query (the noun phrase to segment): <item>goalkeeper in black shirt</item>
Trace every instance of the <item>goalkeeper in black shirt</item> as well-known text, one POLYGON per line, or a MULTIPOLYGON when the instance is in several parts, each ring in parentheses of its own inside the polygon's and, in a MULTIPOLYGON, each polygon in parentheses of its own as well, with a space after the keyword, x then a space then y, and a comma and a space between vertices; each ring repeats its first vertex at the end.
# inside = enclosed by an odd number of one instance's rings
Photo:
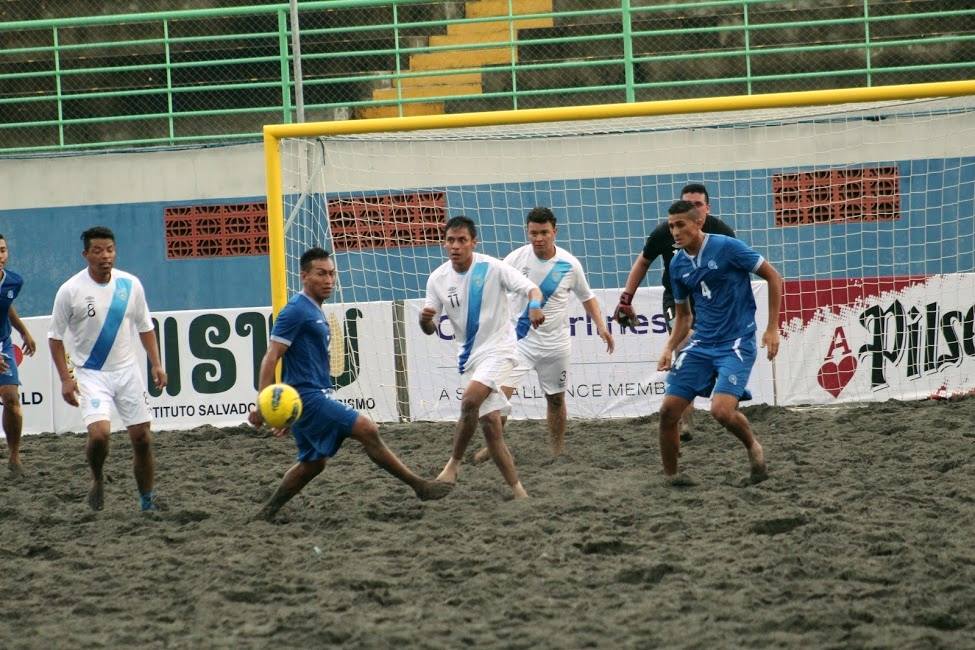
MULTIPOLYGON (((673 237, 670 232, 668 223, 664 221, 655 228, 648 237, 642 253, 636 257, 615 311, 615 318, 621 327, 629 327, 636 324, 636 315, 632 307, 632 299, 654 260, 659 256, 663 259, 663 271, 661 282, 664 289, 663 296, 663 310, 666 320, 668 332, 671 331, 676 313, 670 280, 669 265, 676 251, 673 237)), ((702 230, 706 233, 713 233, 735 237, 734 230, 718 218, 710 214, 709 195, 705 185, 698 183, 690 183, 681 189, 681 200, 688 201, 705 214, 705 220, 702 230)), ((682 439, 687 440, 691 438, 689 430, 691 424, 693 409, 693 402, 682 417, 682 439)))

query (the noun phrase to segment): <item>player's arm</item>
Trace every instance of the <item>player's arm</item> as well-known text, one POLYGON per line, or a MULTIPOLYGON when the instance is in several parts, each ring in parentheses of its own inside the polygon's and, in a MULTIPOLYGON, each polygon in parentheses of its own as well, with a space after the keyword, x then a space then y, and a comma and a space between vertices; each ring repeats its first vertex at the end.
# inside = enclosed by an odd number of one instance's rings
POLYGON ((136 328, 139 334, 140 341, 148 356, 150 374, 157 389, 163 389, 167 384, 167 377, 160 361, 159 349, 144 290, 140 282, 136 282, 134 299, 136 300, 137 309, 134 313, 136 328))
MULTIPOLYGON (((270 340, 268 347, 262 359, 259 370, 258 383, 258 393, 268 386, 274 383, 276 378, 275 374, 278 363, 290 346, 276 340, 270 340)), ((258 427, 263 426, 264 420, 258 408, 249 413, 248 420, 253 426, 258 427)), ((286 429, 281 429, 282 435, 286 429)))
POLYGON ((768 285, 768 323, 762 338, 762 346, 767 349, 767 356, 769 360, 774 359, 779 349, 779 319, 783 289, 783 278, 768 261, 764 260, 755 273, 767 281, 768 285))
POLYGON ((619 301, 613 316, 622 327, 633 327, 636 323, 636 315, 632 305, 633 298, 637 290, 644 279, 650 267, 652 260, 647 259, 642 252, 635 259, 630 271, 624 288, 620 296, 619 301))
POLYGON ((597 333, 606 344, 608 353, 613 354, 615 347, 614 338, 606 326, 606 322, 602 314, 598 299, 593 297, 581 303, 592 321, 596 324, 597 333))
POLYGON ((147 354, 150 367, 150 371, 155 387, 160 390, 166 386, 168 382, 166 373, 161 363, 158 345, 154 329, 143 332, 139 332, 140 341, 147 354))
POLYGON ((78 397, 80 393, 76 382, 69 368, 63 338, 68 329, 70 321, 70 298, 62 287, 56 295, 52 313, 52 317, 48 339, 51 357, 61 382, 61 394, 66 403, 73 406, 79 406, 78 397))
POLYGON ((687 337, 690 331, 692 322, 692 317, 689 302, 686 300, 675 303, 676 314, 672 332, 665 345, 658 363, 657 369, 660 371, 669 370, 672 365, 672 360, 674 352, 687 337))
POLYGON ((542 291, 531 281, 521 274, 518 270, 506 263, 502 263, 498 268, 501 275, 502 288, 507 292, 526 295, 528 299, 528 317, 534 328, 538 327, 546 320, 542 307, 544 297, 542 291))
POLYGON ((19 316, 14 306, 11 304, 9 308, 9 320, 12 327, 20 333, 23 343, 22 348, 25 354, 32 356, 36 350, 36 345, 35 341, 19 316))
POLYGON ((49 338, 49 347, 52 359, 61 382, 61 394, 66 403, 73 406, 79 406, 78 397, 80 393, 76 381, 72 376, 67 364, 66 351, 62 340, 54 338, 49 338))
POLYGON ((421 310, 419 317, 419 325, 424 334, 431 335, 435 333, 437 328, 435 320, 442 309, 443 305, 437 294, 434 285, 435 283, 433 274, 428 279, 427 284, 425 301, 421 310))

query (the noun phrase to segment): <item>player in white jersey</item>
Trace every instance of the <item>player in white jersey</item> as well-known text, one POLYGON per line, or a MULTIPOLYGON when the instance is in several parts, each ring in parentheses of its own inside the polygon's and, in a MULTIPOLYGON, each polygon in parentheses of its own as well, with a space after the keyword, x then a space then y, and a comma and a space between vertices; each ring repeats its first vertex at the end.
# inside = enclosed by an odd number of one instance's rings
POLYGON ((142 511, 159 509, 154 492, 154 460, 151 446, 150 425, 151 419, 144 379, 139 368, 133 333, 134 329, 149 359, 150 370, 155 386, 160 389, 166 385, 167 377, 161 365, 155 335, 142 285, 136 276, 114 268, 116 256, 115 237, 109 228, 98 226, 86 230, 81 236, 87 268, 66 281, 56 293, 49 335, 49 348, 61 382, 62 397, 69 405, 81 407, 82 416, 88 432, 86 455, 92 474, 92 484, 88 496, 88 504, 94 510, 102 510, 104 503, 104 485, 103 466, 108 453, 111 418, 110 408, 113 404, 127 429, 134 453, 134 470, 142 511), (66 351, 73 367, 69 369, 66 351))
MULTIPOLYGON (((604 341, 610 354, 614 351, 614 340, 608 329, 598 301, 591 289, 581 264, 576 257, 556 245, 557 219, 548 207, 536 207, 529 212, 526 219, 527 236, 530 243, 513 251, 504 260, 539 287, 543 295, 544 324, 535 329, 528 327, 527 314, 527 301, 520 296, 514 296, 512 302, 513 313, 517 315, 516 327, 518 360, 515 369, 502 388, 508 399, 531 370, 535 371, 547 401, 547 421, 553 455, 558 456, 563 452, 567 412, 564 398, 571 352, 568 311, 570 293, 575 295, 596 327, 597 333, 604 341)), ((475 456, 475 462, 486 461, 489 451, 483 448, 475 456)))
POLYGON ((460 349, 458 355, 458 369, 466 383, 461 403, 461 414, 455 429, 452 455, 437 480, 455 483, 464 454, 479 420, 491 455, 516 498, 525 498, 527 494, 519 479, 510 453, 503 440, 502 411, 506 415, 510 408, 506 397, 500 390, 516 363, 516 337, 508 306, 508 293, 520 293, 529 300, 529 320, 533 326, 539 326, 546 320, 541 308, 542 291, 512 267, 495 258, 473 252, 477 243, 476 224, 466 216, 455 216, 445 226, 445 246, 450 260, 432 272, 428 280, 426 298, 419 320, 422 331, 430 336, 437 331, 436 316, 442 311, 450 322, 460 349))

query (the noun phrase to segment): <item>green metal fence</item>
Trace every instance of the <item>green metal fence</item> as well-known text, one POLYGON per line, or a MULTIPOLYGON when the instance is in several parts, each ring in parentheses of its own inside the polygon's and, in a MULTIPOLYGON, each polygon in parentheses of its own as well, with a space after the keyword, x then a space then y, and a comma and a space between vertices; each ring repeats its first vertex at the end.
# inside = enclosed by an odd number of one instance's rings
POLYGON ((238 7, 0 23, 0 154, 254 140, 263 124, 315 120, 623 102, 966 79, 975 75, 975 5, 969 0, 710 0, 675 2, 644 0, 474 0, 467 2, 338 0, 298 4, 299 84, 295 78, 293 27, 288 3, 238 7))

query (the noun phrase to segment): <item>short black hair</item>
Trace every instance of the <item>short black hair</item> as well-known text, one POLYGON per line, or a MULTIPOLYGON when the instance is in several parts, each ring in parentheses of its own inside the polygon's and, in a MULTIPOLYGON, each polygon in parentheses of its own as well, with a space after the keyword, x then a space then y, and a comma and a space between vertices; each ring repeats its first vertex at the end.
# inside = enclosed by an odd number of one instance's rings
POLYGON ((700 216, 696 208, 692 202, 684 200, 680 200, 673 203, 668 210, 669 215, 689 213, 696 219, 700 216))
POLYGON ((528 214, 526 218, 526 223, 535 223, 540 224, 549 223, 552 225, 553 229, 557 227, 557 220, 550 208, 541 206, 539 206, 532 209, 528 214))
POLYGON ((320 260, 330 259, 332 253, 320 247, 314 247, 305 251, 300 258, 300 267, 301 271, 305 272, 309 271, 313 262, 320 260))
POLYGON ((444 233, 452 229, 463 227, 467 229, 472 239, 477 239, 477 228, 475 222, 467 216, 462 215, 458 215, 449 219, 445 224, 444 233))
POLYGON ((101 226, 94 226, 84 231, 80 237, 83 242, 85 251, 89 251, 92 239, 108 239, 115 242, 115 236, 112 230, 107 227, 101 226))
POLYGON ((680 195, 681 197, 688 193, 699 193, 705 195, 705 204, 710 204, 710 199, 708 191, 704 184, 698 183, 689 183, 682 188, 680 195))

